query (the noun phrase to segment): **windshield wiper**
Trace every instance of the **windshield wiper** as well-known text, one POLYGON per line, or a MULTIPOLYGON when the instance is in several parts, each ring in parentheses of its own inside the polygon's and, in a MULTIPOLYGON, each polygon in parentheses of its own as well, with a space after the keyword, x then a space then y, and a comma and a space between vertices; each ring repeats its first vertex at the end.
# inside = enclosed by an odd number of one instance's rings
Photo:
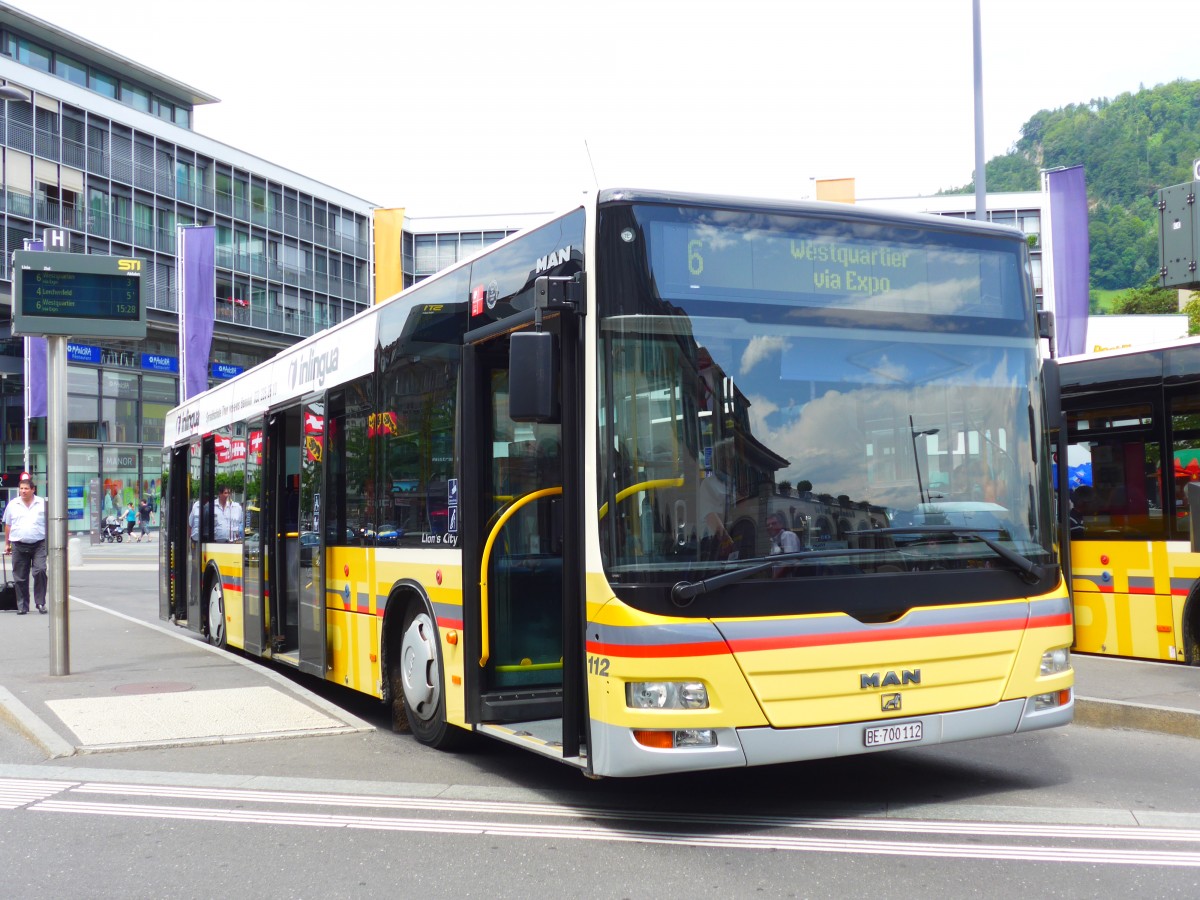
POLYGON ((769 560, 756 565, 739 568, 708 578, 693 582, 680 581, 671 588, 671 599, 677 606, 686 606, 698 595, 742 581, 758 573, 771 569, 783 561, 880 553, 878 549, 846 549, 811 550, 779 554, 759 559, 769 560))
POLYGON ((960 539, 969 539, 981 542, 1012 566, 1025 583, 1035 584, 1045 576, 1045 568, 1027 557, 987 536, 990 533, 1000 534, 1001 528, 965 528, 950 526, 926 526, 900 526, 852 531, 847 534, 867 535, 872 534, 924 534, 947 535, 960 539))

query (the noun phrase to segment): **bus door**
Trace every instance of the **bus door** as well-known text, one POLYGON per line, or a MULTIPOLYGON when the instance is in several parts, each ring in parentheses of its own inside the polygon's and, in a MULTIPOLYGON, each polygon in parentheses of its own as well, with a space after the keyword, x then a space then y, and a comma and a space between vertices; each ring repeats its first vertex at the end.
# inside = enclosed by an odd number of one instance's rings
POLYGON ((325 402, 323 394, 307 396, 301 404, 303 449, 300 455, 298 562, 299 568, 297 605, 299 610, 298 635, 299 666, 302 671, 324 678, 326 667, 326 622, 324 578, 324 541, 321 517, 321 502, 324 491, 325 402))
POLYGON ((264 648, 264 590, 262 497, 263 493, 263 420, 259 418, 248 422, 244 507, 243 576, 242 580, 244 633, 243 648, 247 653, 261 654, 264 648))
POLYGON ((580 413, 582 397, 578 344, 579 319, 568 310, 546 318, 543 335, 535 335, 533 326, 515 329, 512 319, 468 335, 464 351, 462 490, 449 490, 450 532, 457 533, 463 547, 464 627, 468 652, 465 673, 468 720, 487 733, 586 767, 586 724, 582 649, 584 605, 581 544, 580 467, 568 461, 580 459, 580 413), (530 416, 510 409, 510 396, 529 372, 526 340, 550 349, 557 395, 545 415, 530 416))
POLYGON ((261 507, 263 564, 266 577, 268 601, 268 631, 273 658, 299 665, 300 495, 301 411, 299 406, 272 411, 268 416, 264 428, 264 488, 261 507))
POLYGON ((274 657, 298 666, 301 670, 324 677, 326 663, 323 546, 320 523, 323 474, 324 418, 324 395, 312 395, 299 405, 274 411, 267 419, 264 437, 266 482, 272 486, 263 493, 262 513, 267 574, 271 644, 274 657))
POLYGON ((169 571, 166 593, 160 598, 160 617, 186 625, 192 630, 199 631, 201 626, 201 568, 202 558, 199 529, 200 471, 200 443, 196 441, 188 445, 174 447, 169 452, 167 489, 163 497, 162 548, 160 552, 169 571))

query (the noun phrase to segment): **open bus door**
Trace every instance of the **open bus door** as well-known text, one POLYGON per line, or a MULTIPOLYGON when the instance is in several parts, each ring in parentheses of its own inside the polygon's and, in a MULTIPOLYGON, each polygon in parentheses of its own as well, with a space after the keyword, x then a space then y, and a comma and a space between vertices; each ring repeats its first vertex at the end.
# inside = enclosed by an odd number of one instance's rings
POLYGON ((548 316, 538 335, 532 323, 521 329, 512 318, 469 334, 464 347, 463 386, 462 483, 460 491, 450 490, 448 530, 460 537, 463 551, 463 615, 467 649, 465 675, 467 718, 481 731, 587 769, 587 705, 583 651, 584 596, 581 489, 582 384, 579 316, 567 308, 548 316), (532 370, 526 349, 541 357, 541 371, 555 387, 553 399, 531 417, 521 410, 514 419, 509 405, 532 370), (514 339, 521 348, 530 340, 536 347, 513 351, 514 339))
POLYGON ((200 441, 172 448, 168 455, 166 487, 162 501, 162 519, 160 557, 168 574, 164 591, 160 593, 160 618, 186 625, 190 629, 198 632, 201 627, 201 548, 199 540, 200 456, 200 441))
POLYGON ((312 395, 299 404, 270 412, 264 426, 264 485, 261 507, 262 550, 268 588, 269 634, 273 657, 324 678, 326 663, 326 629, 323 556, 320 511, 323 477, 323 438, 324 410, 323 395, 312 395))

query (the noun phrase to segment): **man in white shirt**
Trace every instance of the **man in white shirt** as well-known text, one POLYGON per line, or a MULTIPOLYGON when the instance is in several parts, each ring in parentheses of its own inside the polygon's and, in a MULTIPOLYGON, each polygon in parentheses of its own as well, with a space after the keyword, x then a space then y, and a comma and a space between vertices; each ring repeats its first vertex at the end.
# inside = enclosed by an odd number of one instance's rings
MULTIPOLYGON (((213 524, 213 540, 217 542, 241 542, 244 537, 244 521, 242 506, 231 498, 231 490, 227 486, 219 490, 218 497, 214 499, 212 508, 213 524)), ((200 536, 200 517, 199 502, 195 501, 189 514, 189 528, 192 541, 198 541, 200 536)))
POLYGON ((214 521, 214 540, 221 542, 238 542, 242 540, 244 532, 243 513, 241 505, 231 499, 231 490, 227 487, 222 487, 214 503, 213 511, 214 521))
POLYGON ((29 581, 32 573, 35 605, 39 613, 46 614, 46 570, 46 512, 44 499, 36 495, 29 473, 22 472, 19 481, 19 495, 8 503, 3 514, 7 552, 12 555, 13 575, 17 593, 18 616, 29 612, 29 581))

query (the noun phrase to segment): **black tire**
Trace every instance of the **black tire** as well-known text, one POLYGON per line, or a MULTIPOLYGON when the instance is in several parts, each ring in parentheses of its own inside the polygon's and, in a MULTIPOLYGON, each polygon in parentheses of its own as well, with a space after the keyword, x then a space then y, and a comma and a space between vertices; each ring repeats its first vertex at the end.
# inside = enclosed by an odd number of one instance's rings
POLYGON ((445 682, 440 650, 440 637, 436 624, 424 603, 417 599, 411 599, 405 609, 398 653, 388 662, 395 721, 405 721, 415 738, 421 743, 439 750, 451 750, 461 745, 466 735, 464 731, 447 723, 445 715, 445 682), (396 716, 402 711, 403 717, 396 716))
POLYGON ((207 633, 206 637, 209 643, 224 650, 227 646, 227 637, 225 623, 225 614, 223 598, 223 588, 219 574, 209 578, 209 586, 207 594, 207 633))
POLYGON ((1191 666, 1200 666, 1200 595, 1194 593, 1185 604, 1182 617, 1184 662, 1191 666))
POLYGON ((121 534, 119 533, 114 536, 114 538, 115 542, 119 543, 123 542, 123 538, 121 534))

